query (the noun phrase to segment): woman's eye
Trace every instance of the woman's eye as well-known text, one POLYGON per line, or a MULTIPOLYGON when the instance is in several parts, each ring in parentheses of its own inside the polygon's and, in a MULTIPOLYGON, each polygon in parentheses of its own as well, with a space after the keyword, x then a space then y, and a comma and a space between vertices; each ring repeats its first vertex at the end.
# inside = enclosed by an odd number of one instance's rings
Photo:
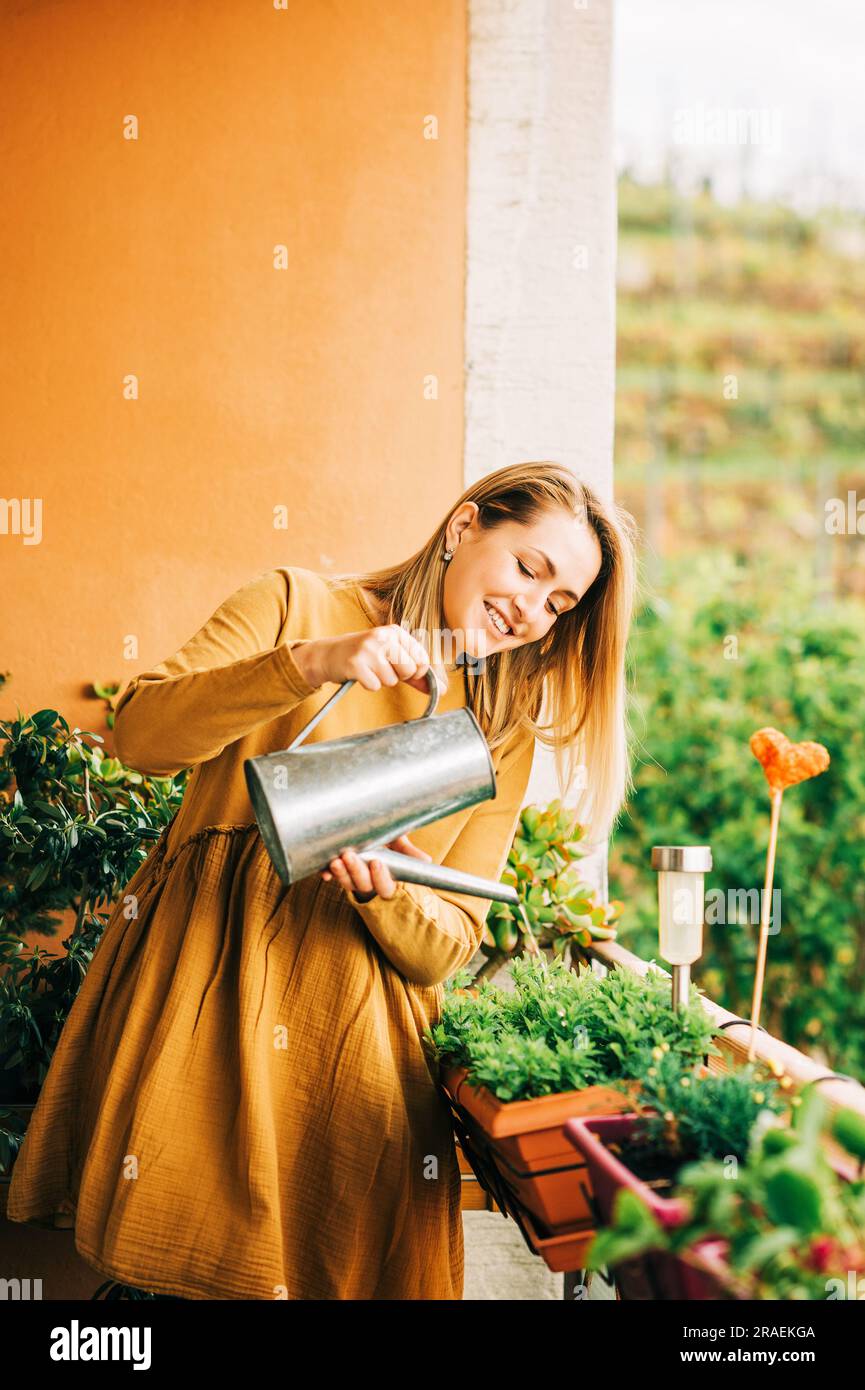
MULTIPOLYGON (((518 564, 521 571, 530 578, 534 578, 534 576, 530 570, 524 565, 522 561, 518 559, 518 564)), ((549 609, 556 618, 558 615, 558 610, 554 608, 549 609)))

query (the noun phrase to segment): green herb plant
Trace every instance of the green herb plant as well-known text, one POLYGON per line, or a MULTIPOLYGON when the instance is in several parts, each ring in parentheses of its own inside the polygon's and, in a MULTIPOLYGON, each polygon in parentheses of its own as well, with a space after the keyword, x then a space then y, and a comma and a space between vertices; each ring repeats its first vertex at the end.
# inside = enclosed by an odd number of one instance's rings
POLYGON ((664 1155, 676 1170, 686 1161, 734 1156, 743 1162, 747 1155, 755 1123, 762 1114, 779 1115, 790 1112, 786 1092, 791 1084, 788 1077, 775 1075, 764 1065, 750 1063, 726 1072, 700 1074, 681 1053, 674 1053, 666 1043, 644 1050, 631 1064, 639 1088, 632 1096, 632 1108, 638 1116, 627 1145, 629 1154, 664 1155))
POLYGON ((643 1064, 645 1048, 664 1045, 693 1067, 706 1055, 720 1055, 712 1040, 714 1027, 693 988, 687 1009, 679 1011, 672 1008, 669 978, 651 970, 644 977, 622 968, 600 976, 584 965, 572 971, 559 956, 550 959, 546 972, 536 959, 526 956, 511 959, 506 966, 514 987, 504 990, 485 979, 478 984, 466 968, 446 982, 440 1020, 423 1034, 429 1054, 436 1062, 467 1067, 470 1084, 484 1086, 502 1101, 530 1098, 633 1076, 635 1068, 643 1064))

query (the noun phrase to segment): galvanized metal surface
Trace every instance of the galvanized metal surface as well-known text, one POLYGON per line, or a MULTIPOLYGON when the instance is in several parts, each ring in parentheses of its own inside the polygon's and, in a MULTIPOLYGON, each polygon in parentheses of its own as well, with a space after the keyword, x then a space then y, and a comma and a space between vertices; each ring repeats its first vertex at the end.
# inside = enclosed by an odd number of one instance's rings
MULTIPOLYGON (((263 841, 282 881, 288 885, 324 869, 332 858, 350 846, 361 852, 378 849, 402 834, 496 796, 495 769, 486 740, 473 713, 465 708, 433 716, 437 696, 430 680, 431 697, 427 712, 417 719, 337 739, 298 746, 299 740, 319 719, 321 710, 287 749, 246 760, 244 768, 250 796, 263 841)), ((394 878, 517 904, 519 896, 512 887, 390 851, 380 851, 394 878)), ((346 683, 328 703, 328 709, 351 682, 346 683)))

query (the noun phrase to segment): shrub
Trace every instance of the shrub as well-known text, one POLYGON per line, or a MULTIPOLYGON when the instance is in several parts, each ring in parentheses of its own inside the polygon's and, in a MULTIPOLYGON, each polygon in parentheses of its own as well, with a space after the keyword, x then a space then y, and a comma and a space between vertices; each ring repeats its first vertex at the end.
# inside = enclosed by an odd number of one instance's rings
MULTIPOLYGON (((33 1101, 38 1094, 63 1027, 116 900, 180 805, 185 785, 185 773, 175 778, 149 778, 104 755, 101 735, 73 728, 54 710, 47 709, 0 725, 0 1071, 0 1101, 33 1101), (53 938, 69 909, 76 915, 61 956, 37 946, 27 953, 23 937, 30 933, 53 938)), ((0 1171, 6 1171, 23 1135, 10 1111, 0 1111, 0 1171)))
MULTIPOLYGON (((731 890, 763 890, 770 806, 763 774, 748 746, 749 735, 760 726, 775 725, 793 740, 812 739, 827 745, 832 762, 826 773, 792 789, 784 798, 774 884, 781 893, 781 929, 770 937, 763 1021, 768 1030, 797 1047, 818 1050, 832 1066, 865 1076, 865 879, 861 871, 865 816, 865 738, 861 717, 865 696, 861 609, 816 605, 809 587, 786 573, 744 571, 716 556, 671 571, 665 587, 670 599, 648 603, 637 617, 631 645, 636 691, 636 789, 612 844, 611 877, 629 906, 626 943, 644 957, 657 956, 657 887, 648 859, 653 844, 706 843, 712 847, 714 866, 706 891, 720 889, 726 905, 731 890)), ((749 1014, 758 928, 756 922, 729 921, 705 928, 703 957, 693 973, 707 994, 740 1015, 749 1014)))

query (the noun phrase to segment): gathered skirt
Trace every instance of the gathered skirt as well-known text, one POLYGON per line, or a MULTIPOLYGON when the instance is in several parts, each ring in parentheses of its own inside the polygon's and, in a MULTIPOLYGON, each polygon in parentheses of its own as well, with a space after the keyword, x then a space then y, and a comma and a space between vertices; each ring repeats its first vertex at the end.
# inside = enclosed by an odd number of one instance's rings
POLYGON ((115 905, 58 1043, 12 1174, 7 1214, 11 1220, 74 1224, 77 1251, 98 1271, 149 1292, 195 1299, 460 1299, 464 1283, 460 1179, 449 1115, 421 1039, 441 1013, 442 987, 410 984, 392 966, 339 886, 316 875, 286 888, 276 876, 255 824, 200 829, 166 857, 166 830, 115 905))

